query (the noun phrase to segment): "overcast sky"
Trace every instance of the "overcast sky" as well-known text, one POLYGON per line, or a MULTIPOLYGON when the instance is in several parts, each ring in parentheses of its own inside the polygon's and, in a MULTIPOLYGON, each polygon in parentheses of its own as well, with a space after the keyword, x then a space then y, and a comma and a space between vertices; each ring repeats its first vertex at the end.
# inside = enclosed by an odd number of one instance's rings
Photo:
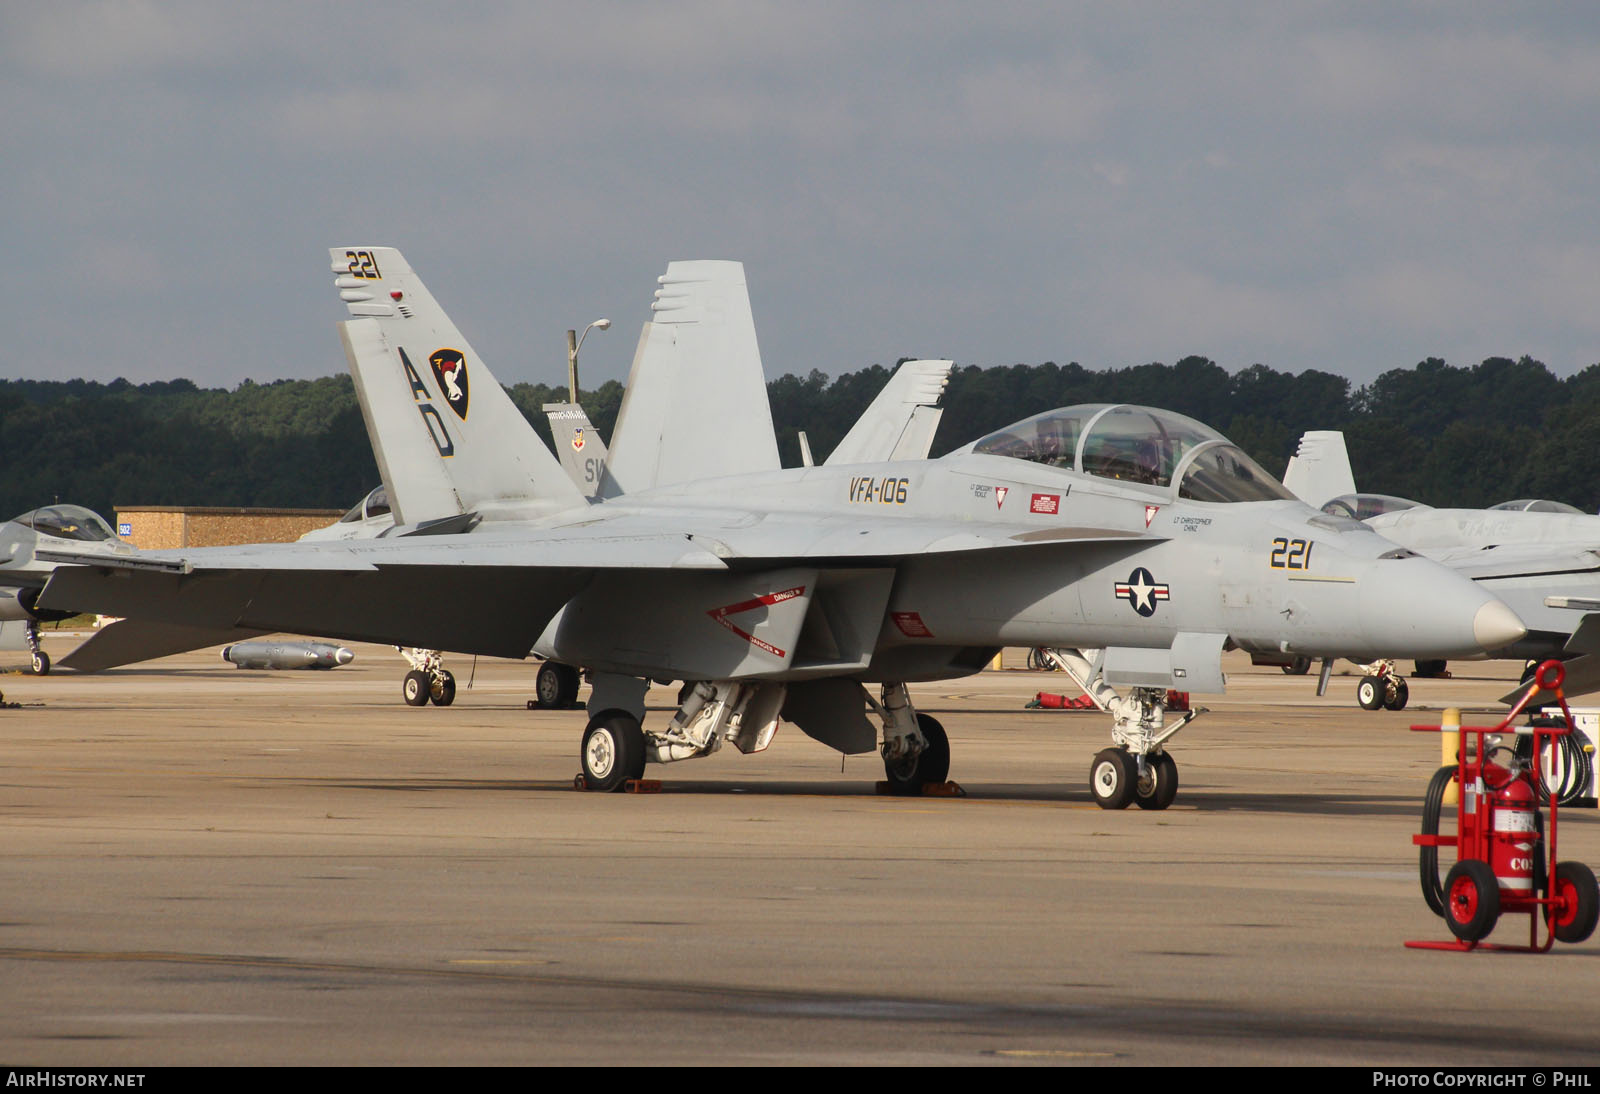
POLYGON ((745 263, 767 374, 845 371, 914 355, 982 365, 1074 360, 1096 369, 1205 354, 1226 368, 1326 369, 1360 381, 1433 355, 1466 366, 1492 355, 1533 355, 1563 375, 1600 361, 1600 6, 1586 3, 925 3, 417 4, 0 3, 0 376, 189 379, 212 386, 341 372, 329 245, 384 244, 400 248, 502 381, 564 382, 564 330, 606 315, 617 325, 584 344, 584 386, 624 376, 658 276, 669 259, 731 258, 745 263))

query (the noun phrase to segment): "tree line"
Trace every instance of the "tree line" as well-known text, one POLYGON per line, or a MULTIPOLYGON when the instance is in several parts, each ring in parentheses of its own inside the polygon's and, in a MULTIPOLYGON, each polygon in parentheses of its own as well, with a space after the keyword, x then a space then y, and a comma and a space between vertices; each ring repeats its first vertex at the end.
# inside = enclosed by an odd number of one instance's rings
MULTIPOLYGON (((1346 378, 1313 369, 1292 375, 1258 364, 1231 374, 1207 358, 1194 357, 1097 372, 1074 363, 955 368, 932 452, 936 457, 1031 414, 1078 403, 1131 401, 1178 411, 1219 429, 1274 474, 1281 472, 1301 433, 1309 429, 1343 429, 1359 487, 1439 505, 1482 506, 1522 495, 1554 498, 1593 512, 1600 506, 1600 364, 1560 379, 1537 360, 1494 357, 1463 368, 1432 358, 1355 388, 1346 378)), ((202 388, 185 379, 151 383, 17 380, 0 382, 0 519, 55 501, 84 504, 109 517, 118 505, 254 506, 344 509, 379 480, 350 377, 342 375, 306 381, 244 382, 234 389, 202 388)), ((799 464, 798 431, 805 430, 817 460, 825 458, 892 374, 892 368, 876 365, 830 378, 819 371, 772 380, 768 392, 784 464, 799 464)), ((548 444, 551 439, 541 406, 565 399, 565 388, 519 382, 505 390, 548 444)), ((625 389, 612 380, 580 400, 602 437, 609 439, 625 389)))

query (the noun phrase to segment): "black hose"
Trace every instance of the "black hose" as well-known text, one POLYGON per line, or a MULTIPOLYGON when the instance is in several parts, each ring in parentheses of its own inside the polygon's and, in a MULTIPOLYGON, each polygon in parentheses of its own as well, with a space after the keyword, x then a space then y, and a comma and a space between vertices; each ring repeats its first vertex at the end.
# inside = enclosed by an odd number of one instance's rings
POLYGON ((1554 788, 1545 780, 1545 773, 1548 765, 1540 764, 1540 788, 1546 801, 1553 799, 1561 805, 1571 805, 1582 797, 1585 789, 1590 785, 1592 772, 1592 760, 1579 741, 1575 730, 1567 734, 1553 739, 1552 758, 1557 751, 1563 776, 1554 788))
MULTIPOLYGON (((1422 835, 1438 836, 1444 794, 1457 772, 1457 766, 1442 766, 1433 774, 1426 792, 1422 820, 1422 835)), ((1419 848, 1419 869, 1422 892, 1427 905, 1437 915, 1443 918, 1445 911, 1443 884, 1438 872, 1438 847, 1424 845, 1419 848)))

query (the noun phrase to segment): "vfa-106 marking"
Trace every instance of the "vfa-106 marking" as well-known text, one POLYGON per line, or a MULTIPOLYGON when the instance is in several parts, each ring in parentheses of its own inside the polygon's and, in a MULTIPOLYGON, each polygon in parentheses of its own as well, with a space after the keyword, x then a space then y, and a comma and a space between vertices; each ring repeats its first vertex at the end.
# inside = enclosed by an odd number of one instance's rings
MULTIPOLYGON (((914 709, 911 686, 977 672, 1004 646, 1050 646, 1065 654, 1112 721, 1112 742, 1091 763, 1091 793, 1102 807, 1166 808, 1177 791, 1177 767, 1166 746, 1193 713, 1165 722, 1167 691, 1220 692, 1225 649, 1353 656, 1468 656, 1514 641, 1524 630, 1516 615, 1469 580, 1383 540, 1364 525, 1311 510, 1220 434, 1185 416, 1146 407, 1096 404, 1040 413, 937 459, 781 468, 740 265, 723 262, 674 263, 663 278, 637 353, 598 494, 575 485, 541 442, 396 250, 365 247, 383 270, 392 301, 344 298, 355 318, 341 327, 396 518, 395 534, 373 541, 205 549, 141 556, 142 569, 106 561, 58 570, 44 601, 173 624, 276 630, 583 666, 591 688, 579 755, 588 787, 619 790, 653 763, 707 756, 725 745, 760 752, 783 720, 843 754, 879 752, 890 788, 912 794, 949 776, 949 740, 937 720, 914 709), (472 413, 458 422, 454 460, 415 434, 411 393, 393 399, 397 350, 422 359, 444 345, 458 348, 475 371, 472 413), (646 723, 644 697, 651 681, 682 681, 678 711, 646 723), (1293 542, 1305 542, 1320 581, 1286 568, 1293 542), (1285 569, 1263 565, 1281 538, 1285 569), (177 595, 202 576, 204 595, 177 595)), ((340 248, 334 254, 342 294, 361 292, 340 248)))

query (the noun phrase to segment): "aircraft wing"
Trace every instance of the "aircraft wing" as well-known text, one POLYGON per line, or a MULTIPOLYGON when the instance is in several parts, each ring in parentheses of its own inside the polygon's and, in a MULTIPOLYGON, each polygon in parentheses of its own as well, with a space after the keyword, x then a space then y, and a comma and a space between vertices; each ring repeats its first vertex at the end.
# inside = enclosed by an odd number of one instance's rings
POLYGON ((59 567, 41 597, 41 606, 83 609, 186 628, 298 633, 523 658, 558 610, 592 582, 619 573, 647 574, 664 588, 678 575, 729 573, 794 565, 856 565, 934 553, 1031 549, 1075 550, 1092 543, 1154 542, 1161 537, 1092 528, 977 525, 954 521, 770 515, 755 524, 733 512, 674 521, 659 514, 633 514, 566 528, 521 528, 414 538, 311 544, 291 543, 147 553, 122 559, 58 553, 59 567), (697 530, 663 533, 664 523, 697 530))
POLYGON ((1571 574, 1594 574, 1600 571, 1600 553, 1585 547, 1527 543, 1502 545, 1490 548, 1467 546, 1457 548, 1425 549, 1419 552, 1454 569, 1465 576, 1478 581, 1503 580, 1522 577, 1555 577, 1571 574))
POLYGON ((601 569, 724 570, 725 564, 679 535, 621 536, 594 533, 557 535, 487 533, 330 544, 275 544, 156 553, 115 560, 60 552, 55 561, 79 564, 59 567, 40 602, 73 605, 124 617, 215 631, 236 628, 267 632, 283 631, 519 658, 525 656, 549 619, 601 569))

